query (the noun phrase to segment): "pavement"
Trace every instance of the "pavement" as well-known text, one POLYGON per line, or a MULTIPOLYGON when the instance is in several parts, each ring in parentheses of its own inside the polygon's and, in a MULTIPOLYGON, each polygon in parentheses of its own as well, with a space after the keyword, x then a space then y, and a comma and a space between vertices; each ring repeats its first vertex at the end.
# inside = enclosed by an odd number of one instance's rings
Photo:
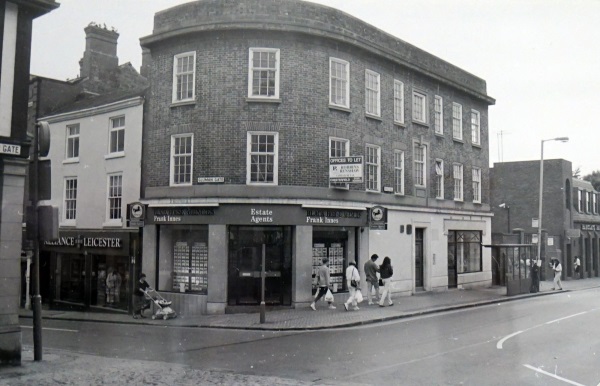
MULTIPOLYGON (((64 320, 109 323, 207 328, 294 331, 339 328, 375 323, 415 316, 500 303, 540 296, 548 296, 566 292, 600 288, 600 278, 563 281, 563 291, 552 290, 552 281, 540 282, 540 292, 507 297, 505 287, 494 287, 471 289, 460 289, 437 292, 421 292, 411 296, 397 296, 393 298, 394 305, 390 307, 369 306, 363 301, 358 311, 345 311, 341 299, 337 299, 337 309, 329 310, 324 302, 319 304, 316 312, 307 307, 267 312, 265 323, 260 323, 259 313, 192 316, 180 315, 176 318, 167 320, 135 319, 126 314, 52 311, 44 310, 41 317, 46 320, 64 320)), ((59 385, 198 385, 349 385, 348 380, 324 379, 308 382, 280 377, 239 374, 221 370, 200 370, 181 364, 111 358, 54 349, 44 348, 42 361, 33 361, 33 346, 23 346, 21 366, 0 366, 0 386, 59 385)), ((20 310, 21 319, 33 317, 30 310, 20 310)))

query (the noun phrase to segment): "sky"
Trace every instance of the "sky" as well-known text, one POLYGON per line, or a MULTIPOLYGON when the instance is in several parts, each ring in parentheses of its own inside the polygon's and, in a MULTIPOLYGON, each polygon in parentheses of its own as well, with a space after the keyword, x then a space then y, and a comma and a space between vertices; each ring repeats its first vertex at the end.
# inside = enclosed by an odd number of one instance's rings
MULTIPOLYGON (((596 127, 595 112, 600 106, 600 0, 311 0, 343 11, 463 69, 485 80, 488 93, 497 103, 489 108, 490 167, 496 162, 539 160, 541 155, 541 140, 569 136, 569 142, 548 141, 543 144, 544 159, 564 159, 572 162, 574 170, 579 169, 582 177, 600 169, 600 128, 596 127)), ((140 38, 152 34, 154 13, 191 0, 57 0, 61 4, 58 9, 35 20, 33 30, 31 73, 60 80, 76 78, 85 47, 84 27, 93 22, 113 27, 119 32, 118 49, 119 64, 130 62, 138 71, 141 64, 140 38)))

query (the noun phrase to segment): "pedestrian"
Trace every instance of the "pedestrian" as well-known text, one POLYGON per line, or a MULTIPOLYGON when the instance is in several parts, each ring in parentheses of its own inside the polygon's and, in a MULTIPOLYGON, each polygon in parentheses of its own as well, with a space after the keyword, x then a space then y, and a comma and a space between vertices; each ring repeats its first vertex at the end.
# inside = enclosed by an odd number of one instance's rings
POLYGON ((555 273, 554 280, 554 286, 551 290, 555 290, 558 286, 559 290, 563 290, 561 280, 562 266, 558 259, 553 259, 553 269, 555 273))
POLYGON ((530 270, 531 284, 530 291, 531 293, 535 293, 539 292, 539 264, 538 260, 530 259, 530 270))
POLYGON ((379 286, 377 274, 380 270, 379 266, 375 262, 378 258, 378 254, 373 254, 369 260, 364 264, 364 270, 367 283, 368 287, 367 297, 369 305, 373 305, 372 294, 373 287, 376 292, 375 297, 375 301, 378 301, 379 295, 379 286))
MULTIPOLYGON (((322 258, 322 264, 319 268, 317 276, 317 281, 318 291, 316 297, 310 306, 316 312, 316 302, 326 295, 330 285, 330 271, 328 265, 328 258, 322 258)), ((335 309, 337 308, 333 305, 333 301, 328 301, 329 305, 328 309, 335 309)))
POLYGON ((580 264, 581 266, 580 260, 578 256, 575 256, 574 267, 575 272, 578 279, 581 278, 581 275, 579 274, 580 270, 580 264))
POLYGON ((387 296, 389 306, 394 306, 391 297, 391 278, 393 274, 393 268, 391 264, 391 259, 386 256, 383 261, 380 267, 380 275, 384 285, 384 289, 379 302, 379 307, 384 307, 384 303, 387 296))
POLYGON ((359 310, 357 303, 356 296, 356 292, 360 290, 360 275, 356 266, 355 261, 349 261, 348 266, 346 270, 346 278, 350 296, 344 304, 344 309, 348 312, 350 304, 353 306, 353 310, 359 310))
POLYGON ((146 298, 146 294, 149 287, 150 287, 146 280, 146 275, 143 273, 141 273, 140 278, 136 286, 134 302, 134 309, 133 318, 136 319, 139 317, 144 318, 143 311, 146 309, 150 308, 150 301, 146 298))
POLYGON ((115 300, 115 293, 116 283, 117 279, 115 274, 116 270, 109 268, 109 274, 107 275, 106 282, 106 305, 110 307, 114 306, 115 300))

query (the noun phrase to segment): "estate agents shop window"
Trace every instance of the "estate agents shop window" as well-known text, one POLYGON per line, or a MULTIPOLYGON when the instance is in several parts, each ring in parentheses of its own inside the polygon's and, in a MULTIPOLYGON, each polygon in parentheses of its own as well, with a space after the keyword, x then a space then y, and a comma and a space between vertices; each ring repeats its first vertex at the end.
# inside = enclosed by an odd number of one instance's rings
POLYGON ((265 271, 266 276, 264 289, 265 303, 269 305, 291 305, 292 275, 292 226, 235 226, 231 225, 229 229, 228 293, 228 305, 259 305, 261 301, 262 289, 261 271, 264 251, 265 271))
POLYGON ((456 231, 448 230, 448 253, 455 258, 458 273, 478 272, 482 271, 482 247, 481 245, 482 231, 456 231))
POLYGON ((348 291, 344 276, 345 270, 347 266, 348 232, 344 228, 330 227, 315 227, 313 230, 313 241, 312 276, 313 280, 312 289, 313 295, 317 289, 317 275, 319 267, 322 265, 322 258, 327 257, 329 262, 331 287, 333 292, 348 291))
POLYGON ((159 291, 180 292, 202 294, 207 294, 208 258, 208 225, 185 225, 181 226, 160 226, 160 234, 161 250, 159 254, 158 272, 159 274, 157 287, 159 291))

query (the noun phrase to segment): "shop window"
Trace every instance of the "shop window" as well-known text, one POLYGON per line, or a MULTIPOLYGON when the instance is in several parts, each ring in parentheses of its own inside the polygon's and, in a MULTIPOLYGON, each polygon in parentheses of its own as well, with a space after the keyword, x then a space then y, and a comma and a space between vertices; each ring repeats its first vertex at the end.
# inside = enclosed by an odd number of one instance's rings
POLYGON ((345 271, 347 267, 347 253, 348 235, 347 231, 343 231, 332 229, 323 229, 316 228, 313 233, 313 244, 312 271, 313 285, 312 283, 313 294, 317 289, 317 281, 318 269, 322 264, 323 258, 327 258, 329 262, 331 288, 333 292, 347 291, 346 281, 344 277, 345 271))
MULTIPOLYGON (((457 269, 458 273, 481 272, 482 270, 482 260, 481 231, 460 231, 448 231, 448 253, 452 255, 452 260, 456 260, 457 269)), ((449 262, 451 259, 449 255, 449 257, 449 262)))

